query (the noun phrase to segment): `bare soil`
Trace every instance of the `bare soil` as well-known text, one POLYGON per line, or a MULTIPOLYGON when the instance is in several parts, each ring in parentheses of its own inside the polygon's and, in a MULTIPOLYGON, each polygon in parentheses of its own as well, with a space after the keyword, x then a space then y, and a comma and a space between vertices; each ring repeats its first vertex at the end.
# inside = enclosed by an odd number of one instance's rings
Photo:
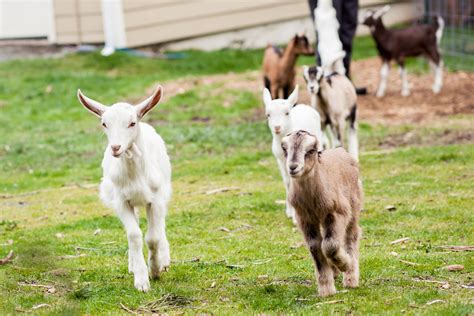
MULTIPOLYGON (((456 72, 444 73, 444 84, 440 93, 436 95, 432 92, 433 74, 419 75, 409 74, 409 78, 411 90, 411 95, 407 97, 400 96, 401 84, 397 69, 393 68, 390 74, 385 97, 381 98, 374 97, 379 79, 380 60, 376 57, 364 60, 353 62, 353 75, 357 87, 367 87, 369 92, 367 96, 359 96, 358 103, 358 113, 361 120, 373 123, 394 124, 401 124, 437 121, 441 118, 458 114, 474 114, 474 73, 460 71, 456 72)), ((249 90, 260 96, 262 87, 261 75, 258 70, 239 74, 232 73, 194 78, 186 78, 170 82, 164 83, 165 99, 200 85, 217 85, 216 89, 226 89, 249 90)), ((300 103, 309 103, 309 97, 306 91, 301 69, 299 69, 297 79, 300 89, 300 103)), ((263 109, 256 114, 263 117, 263 109)))

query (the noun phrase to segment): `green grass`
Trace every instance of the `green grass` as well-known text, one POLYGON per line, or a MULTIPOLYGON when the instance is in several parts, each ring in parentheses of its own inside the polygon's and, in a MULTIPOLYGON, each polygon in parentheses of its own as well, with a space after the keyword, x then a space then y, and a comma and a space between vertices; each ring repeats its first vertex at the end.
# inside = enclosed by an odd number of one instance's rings
MULTIPOLYGON (((301 235, 285 217, 283 207, 274 201, 284 199, 283 186, 270 149, 271 137, 262 115, 260 98, 249 91, 229 88, 222 83, 198 85, 160 105, 147 118, 166 140, 172 158, 174 191, 167 223, 173 263, 170 270, 152 284, 152 290, 144 295, 133 288, 133 277, 127 273, 126 237, 119 220, 97 200, 97 187, 82 186, 100 181, 100 162, 105 142, 97 121, 80 106, 74 92, 79 86, 89 95, 107 103, 122 99, 137 100, 155 82, 227 72, 242 72, 260 68, 261 50, 246 52, 227 50, 211 53, 187 52, 187 59, 169 61, 142 59, 120 53, 105 59, 96 54, 72 55, 52 60, 17 61, 0 64, 0 259, 13 249, 17 258, 11 263, 0 267, 0 312, 8 314, 30 310, 38 304, 50 304, 33 312, 48 314, 74 314, 125 313, 120 304, 135 310, 155 300, 162 304, 160 312, 176 313, 251 314, 265 313, 274 314, 343 314, 472 314, 472 291, 461 287, 472 282, 474 263, 469 252, 441 252, 440 245, 472 245, 474 165, 474 144, 433 146, 431 140, 439 138, 447 131, 464 131, 471 127, 461 122, 472 120, 472 116, 454 118, 433 126, 360 124, 361 166, 366 198, 361 224, 364 232, 361 244, 361 287, 326 299, 318 298, 312 264, 306 249, 300 246, 301 235), (399 148, 387 152, 378 150, 389 137, 401 137, 409 132, 424 146, 399 148), (204 194, 208 190, 231 186, 239 190, 213 195, 204 194), (450 273, 441 267, 450 264, 464 264, 464 270, 450 273), (390 246, 390 241, 409 236, 410 242, 390 246), (425 280, 449 282, 447 288, 425 280), (396 205, 395 212, 386 211, 386 205, 396 205), (82 255, 71 259, 59 259, 68 255, 82 255), (415 262, 416 266, 407 265, 399 260, 415 262), (32 284, 54 287, 53 291, 32 284), (441 303, 425 305, 439 298, 441 303)), ((357 48, 356 58, 366 57, 370 50, 357 48)), ((336 288, 343 290, 339 279, 336 288)))

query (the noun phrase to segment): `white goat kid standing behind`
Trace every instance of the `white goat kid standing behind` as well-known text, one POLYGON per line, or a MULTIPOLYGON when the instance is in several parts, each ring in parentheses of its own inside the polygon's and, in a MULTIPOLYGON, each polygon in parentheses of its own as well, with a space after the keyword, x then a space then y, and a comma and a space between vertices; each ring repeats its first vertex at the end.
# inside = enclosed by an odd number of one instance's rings
POLYGON ((160 272, 167 269, 170 264, 169 244, 165 233, 165 218, 171 194, 171 166, 164 142, 156 132, 153 127, 139 121, 160 101, 162 94, 162 89, 159 85, 153 95, 141 103, 135 106, 125 103, 117 103, 110 106, 106 106, 87 97, 79 90, 77 94, 80 102, 91 112, 101 119, 102 125, 109 141, 102 162, 103 178, 100 187, 100 196, 104 204, 116 211, 125 228, 127 234, 129 247, 129 271, 134 273, 134 286, 141 291, 148 291, 150 287, 148 270, 143 256, 142 247, 143 243, 136 206, 146 206, 148 228, 145 239, 149 250, 148 263, 151 278, 157 278, 160 272))
MULTIPOLYGON (((286 164, 286 160, 281 145, 282 138, 289 133, 299 130, 303 130, 321 138, 321 130, 320 117, 317 111, 307 105, 301 104, 296 105, 298 97, 298 84, 287 99, 274 99, 273 101, 269 90, 264 87, 263 94, 263 98, 268 124, 273 137, 272 144, 272 151, 276 159, 284 182, 287 195, 289 188, 290 178, 287 171, 286 164)), ((296 222, 294 209, 287 199, 286 204, 286 215, 292 219, 295 224, 296 222)))

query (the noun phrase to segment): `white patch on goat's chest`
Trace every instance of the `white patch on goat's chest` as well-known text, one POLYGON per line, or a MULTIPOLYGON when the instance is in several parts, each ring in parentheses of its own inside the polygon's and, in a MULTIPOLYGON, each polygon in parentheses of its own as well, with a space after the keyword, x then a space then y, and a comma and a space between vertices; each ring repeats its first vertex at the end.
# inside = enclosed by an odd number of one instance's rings
POLYGON ((153 197, 158 188, 154 186, 147 172, 135 170, 121 161, 118 161, 110 170, 109 177, 114 184, 118 192, 124 200, 130 201, 133 206, 145 205, 153 201, 153 197))

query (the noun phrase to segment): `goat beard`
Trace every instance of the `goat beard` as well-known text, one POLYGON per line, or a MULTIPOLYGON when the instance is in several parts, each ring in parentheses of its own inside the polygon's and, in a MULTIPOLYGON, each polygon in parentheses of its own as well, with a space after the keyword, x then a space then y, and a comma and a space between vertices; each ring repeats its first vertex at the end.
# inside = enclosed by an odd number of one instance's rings
POLYGON ((143 156, 142 155, 142 153, 138 147, 134 142, 131 147, 125 151, 125 155, 127 159, 132 159, 134 154, 135 154, 139 157, 143 156))

